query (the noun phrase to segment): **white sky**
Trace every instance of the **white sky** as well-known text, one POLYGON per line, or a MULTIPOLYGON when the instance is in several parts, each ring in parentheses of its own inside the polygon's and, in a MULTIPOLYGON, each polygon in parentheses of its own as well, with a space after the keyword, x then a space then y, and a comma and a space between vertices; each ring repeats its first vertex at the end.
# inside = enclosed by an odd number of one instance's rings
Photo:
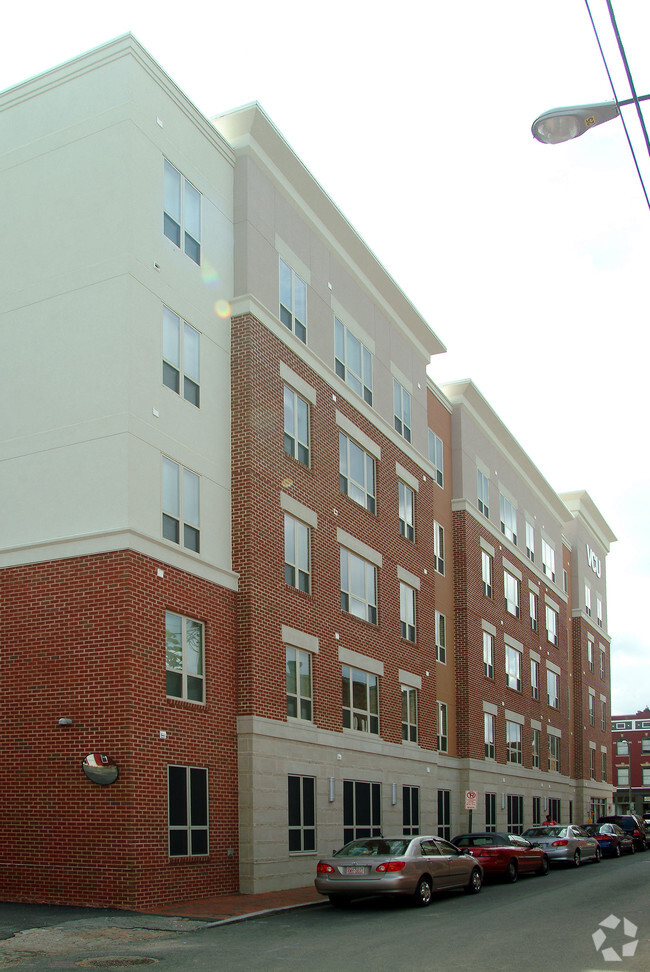
MULTIPOLYGON (((403 0, 395 6, 373 0, 194 2, 185 9, 138 0, 100 5, 64 0, 57 5, 37 0, 4 12, 0 91, 130 30, 204 114, 210 116, 256 99, 446 345, 449 352, 435 359, 429 373, 436 382, 471 377, 557 492, 586 487, 618 538, 608 559, 609 630, 612 637, 612 711, 622 715, 650 705, 650 628, 644 615, 650 588, 650 464, 645 432, 650 214, 619 119, 561 146, 542 146, 531 138, 533 117, 552 107, 608 100, 613 98, 584 0, 451 0, 403 0)), ((650 94, 650 3, 646 0, 612 0, 638 94, 650 94)), ((620 100, 630 95, 603 0, 589 0, 620 100)), ((624 112, 650 196, 650 161, 633 107, 624 112)))

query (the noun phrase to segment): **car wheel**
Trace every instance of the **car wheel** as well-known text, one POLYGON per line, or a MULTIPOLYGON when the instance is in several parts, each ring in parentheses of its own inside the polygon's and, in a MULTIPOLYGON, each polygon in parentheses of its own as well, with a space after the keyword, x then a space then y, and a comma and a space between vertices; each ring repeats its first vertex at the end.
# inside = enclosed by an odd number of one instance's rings
POLYGON ((508 883, 515 883, 518 878, 518 868, 517 863, 513 858, 509 862, 504 875, 505 881, 508 883))
POLYGON ((549 869, 549 862, 548 857, 544 854, 540 867, 537 872, 538 875, 543 876, 548 875, 549 869))
POLYGON ((475 867, 472 871, 469 882, 464 888, 464 892, 468 894, 477 894, 481 891, 482 881, 481 872, 475 867))
POLYGON ((328 896, 331 905, 336 908, 343 908, 347 907, 351 903, 351 899, 347 896, 335 894, 331 894, 328 896))
POLYGON ((430 904, 432 897, 432 888, 431 879, 426 876, 422 876, 417 886, 414 896, 414 901, 417 907, 425 907, 430 904))
POLYGON ((621 856, 621 849, 620 844, 617 844, 615 848, 614 855, 615 857, 620 858, 621 856))
POLYGON ((600 847, 597 847, 596 850, 594 858, 594 862, 596 863, 600 863, 601 859, 601 852, 600 847))
POLYGON ((581 851, 577 850, 576 851, 573 858, 573 863, 575 867, 579 867, 581 863, 581 857, 580 852, 581 851))

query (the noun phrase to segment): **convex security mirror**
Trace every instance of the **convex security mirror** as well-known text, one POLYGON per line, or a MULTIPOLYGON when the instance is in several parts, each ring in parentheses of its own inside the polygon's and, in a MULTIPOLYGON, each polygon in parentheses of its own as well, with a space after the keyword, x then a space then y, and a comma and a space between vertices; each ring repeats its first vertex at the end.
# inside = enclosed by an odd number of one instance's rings
POLYGON ((119 773, 118 768, 112 758, 100 753, 93 753, 86 756, 82 763, 83 770, 86 776, 93 782, 100 785, 108 785, 113 783, 117 780, 119 773))

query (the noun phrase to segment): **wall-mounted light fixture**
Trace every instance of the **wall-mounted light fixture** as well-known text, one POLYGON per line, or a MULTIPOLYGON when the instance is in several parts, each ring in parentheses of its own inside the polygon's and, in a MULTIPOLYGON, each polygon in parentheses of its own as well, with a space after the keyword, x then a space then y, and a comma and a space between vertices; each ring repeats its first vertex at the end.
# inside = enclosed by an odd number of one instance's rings
POLYGON ((393 807, 397 802, 397 786, 394 782, 392 785, 392 796, 391 798, 393 807))
POLYGON ((335 781, 334 777, 329 777, 329 802, 334 802, 335 798, 335 781))

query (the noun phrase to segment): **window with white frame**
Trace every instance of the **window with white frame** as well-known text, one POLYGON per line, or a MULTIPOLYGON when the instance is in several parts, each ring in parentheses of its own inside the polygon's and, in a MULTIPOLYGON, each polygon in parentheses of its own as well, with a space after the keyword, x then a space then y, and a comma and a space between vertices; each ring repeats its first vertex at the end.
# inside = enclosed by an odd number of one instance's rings
POLYGON ((547 640, 557 646, 558 644, 558 612, 548 604, 546 606, 546 622, 547 640))
POLYGON ((548 705, 556 709, 559 709, 559 675, 548 668, 547 673, 547 699, 548 705))
POLYGON ((650 737, 643 737, 641 740, 641 753, 650 753, 650 737))
POLYGON ((501 531, 513 544, 517 545, 517 511, 514 505, 502 494, 500 494, 500 523, 501 531))
POLYGON ((538 630, 538 597, 532 590, 529 594, 529 611, 531 628, 534 632, 538 630))
POLYGON ((400 534, 412 542, 414 542, 414 518, 415 494, 413 490, 400 480, 398 484, 399 524, 400 534))
POLYGON ((166 696, 194 702, 204 702, 204 629, 203 624, 195 620, 170 612, 165 612, 166 680, 166 696))
POLYGON ((200 549, 200 477, 163 455, 162 460, 162 534, 164 538, 198 553, 200 549))
POLYGON ((435 468, 436 474, 436 482, 442 488, 444 484, 443 465, 443 440, 430 429, 428 431, 428 445, 429 459, 435 468))
POLYGON ((280 319, 287 329, 293 332, 302 342, 306 344, 306 325, 307 321, 306 306, 306 285, 302 278, 280 257, 280 319))
POLYGON ((507 686, 521 692, 521 659, 522 653, 512 645, 506 644, 505 649, 505 660, 506 682, 507 686))
POLYGON ((434 565, 437 572, 444 575, 445 571, 445 553, 444 528, 434 520, 433 528, 434 532, 434 565))
POLYGON ((603 627, 603 611, 602 600, 598 595, 596 598, 596 617, 598 627, 603 627))
POLYGON ((162 341, 163 349, 162 378, 165 385, 196 407, 200 404, 200 333, 167 307, 163 305, 163 332, 162 341))
POLYGON ((370 673, 355 669, 347 665, 342 665, 342 727, 379 735, 378 676, 370 673))
POLYGON ((606 712, 606 703, 601 698, 601 730, 605 732, 607 727, 606 712))
POLYGON ((448 708, 446 703, 438 701, 437 705, 437 746, 439 752, 448 752, 448 708))
POLYGON ((172 164, 164 159, 164 218, 163 223, 164 235, 185 252, 196 264, 200 265, 201 259, 201 194, 172 164))
POLYGON ((477 499, 479 512, 483 514, 486 518, 489 518, 489 478, 479 469, 477 472, 477 499))
POLYGON ((436 661, 446 664, 446 616, 437 610, 435 612, 435 635, 436 661))
MULTIPOLYGON (((560 738, 549 733, 548 736, 548 771, 560 772, 560 738)), ((595 778, 595 763, 594 765, 592 778, 595 778)), ((591 752, 595 758, 595 751, 591 749, 591 752)))
POLYGON ((539 662, 535 659, 531 658, 530 666, 531 674, 531 695, 533 699, 538 700, 539 698, 539 681, 540 667, 539 662))
POLYGON ((593 672, 594 666, 594 643, 588 638, 587 645, 587 662, 589 670, 593 672))
POLYGON ((617 777, 617 787, 625 787, 629 786, 629 767, 616 767, 617 777))
POLYGON ((483 633, 483 652, 484 674, 487 677, 491 679, 494 677, 494 638, 492 634, 484 630, 483 633))
POLYGON ((556 577, 555 566, 555 551, 551 544, 542 537, 542 568, 544 573, 554 582, 556 577))
POLYGON ((284 385, 284 449, 286 453, 296 459, 304 465, 308 466, 310 459, 309 432, 309 404, 289 386, 284 385))
POLYGON ((540 768, 540 730, 532 727, 531 732, 531 762, 533 768, 540 768))
POLYGON ((491 759, 495 759, 495 715, 484 711, 484 742, 485 758, 491 759))
POLYGON ((308 721, 312 721, 312 662, 311 653, 286 644, 285 648, 286 666, 286 692, 287 716, 308 721))
POLYGON ((359 837, 381 836, 382 832, 381 815, 381 784, 362 781, 343 780, 343 819, 344 823, 343 840, 345 844, 359 837))
POLYGON ((169 857, 190 856, 204 856, 208 854, 208 773, 205 768, 174 765, 168 765, 168 819, 169 857))
POLYGON ((568 574, 567 570, 563 568, 563 589, 565 593, 568 593, 568 574))
POLYGON ((608 772, 608 754, 605 752, 601 752, 601 779, 603 782, 607 782, 608 772))
POLYGON ((487 833, 496 832, 496 793, 490 792, 485 792, 485 829, 487 833))
POLYGON ((362 506, 370 512, 375 513, 376 506, 375 485, 375 462, 374 458, 343 432, 339 432, 339 480, 341 492, 348 496, 355 502, 362 506))
POLYGON ((394 410, 394 426, 397 432, 406 439, 406 441, 411 442, 411 395, 400 383, 397 379, 393 379, 393 386, 394 410))
POLYGON ((301 853, 314 852, 316 848, 315 827, 315 778, 307 776, 298 776, 288 775, 288 845, 289 853, 301 853))
POLYGON ((627 740, 619 739, 616 744, 616 755, 622 756, 625 755, 629 755, 629 745, 627 740))
POLYGON ((401 690, 402 722, 402 738, 404 741, 417 742, 418 738, 417 727, 417 688, 402 685, 401 690))
POLYGON ((310 527, 306 524, 285 513, 284 522, 285 584, 307 593, 310 593, 310 527))
POLYGON ((519 580, 507 570, 504 569, 504 588, 505 608, 508 612, 516 617, 520 617, 519 584, 519 580))
POLYGON ((493 589, 493 560, 489 553, 483 550, 481 552, 482 574, 483 594, 492 599, 493 589))
POLYGON ((371 623, 377 624, 377 598, 376 567, 342 546, 340 553, 341 599, 342 610, 371 623))
MULTIPOLYGON (((594 748, 590 748, 590 778, 595 781, 596 775, 596 752, 594 748)), ((549 757, 550 759, 550 752, 549 757)))
POLYGON ((415 589, 401 581, 400 584, 400 637, 414 643, 416 640, 416 594, 415 589))
POLYGON ((650 767, 642 767, 642 786, 646 787, 650 785, 650 767))
POLYGON ((336 316, 335 318, 335 372, 345 383, 371 406, 373 402, 373 377, 372 354, 336 316))
POLYGON ((606 676, 606 660, 605 651, 602 647, 600 650, 600 676, 603 681, 606 676))
POLYGON ((507 762, 521 764, 522 762, 522 727, 517 723, 506 719, 506 740, 507 762))
POLYGON ((588 702, 589 720, 591 726, 595 725, 595 698, 593 694, 589 694, 588 698, 588 702))
POLYGON ((402 791, 403 822, 402 833, 406 836, 415 836, 419 834, 420 824, 419 788, 411 786, 403 786, 402 791))
POLYGON ((534 526, 530 521, 526 520, 525 523, 526 545, 526 554, 528 558, 533 563, 535 559, 535 545, 534 526))
POLYGON ((592 617, 592 606, 591 589, 589 585, 585 584, 585 612, 588 617, 592 617))

